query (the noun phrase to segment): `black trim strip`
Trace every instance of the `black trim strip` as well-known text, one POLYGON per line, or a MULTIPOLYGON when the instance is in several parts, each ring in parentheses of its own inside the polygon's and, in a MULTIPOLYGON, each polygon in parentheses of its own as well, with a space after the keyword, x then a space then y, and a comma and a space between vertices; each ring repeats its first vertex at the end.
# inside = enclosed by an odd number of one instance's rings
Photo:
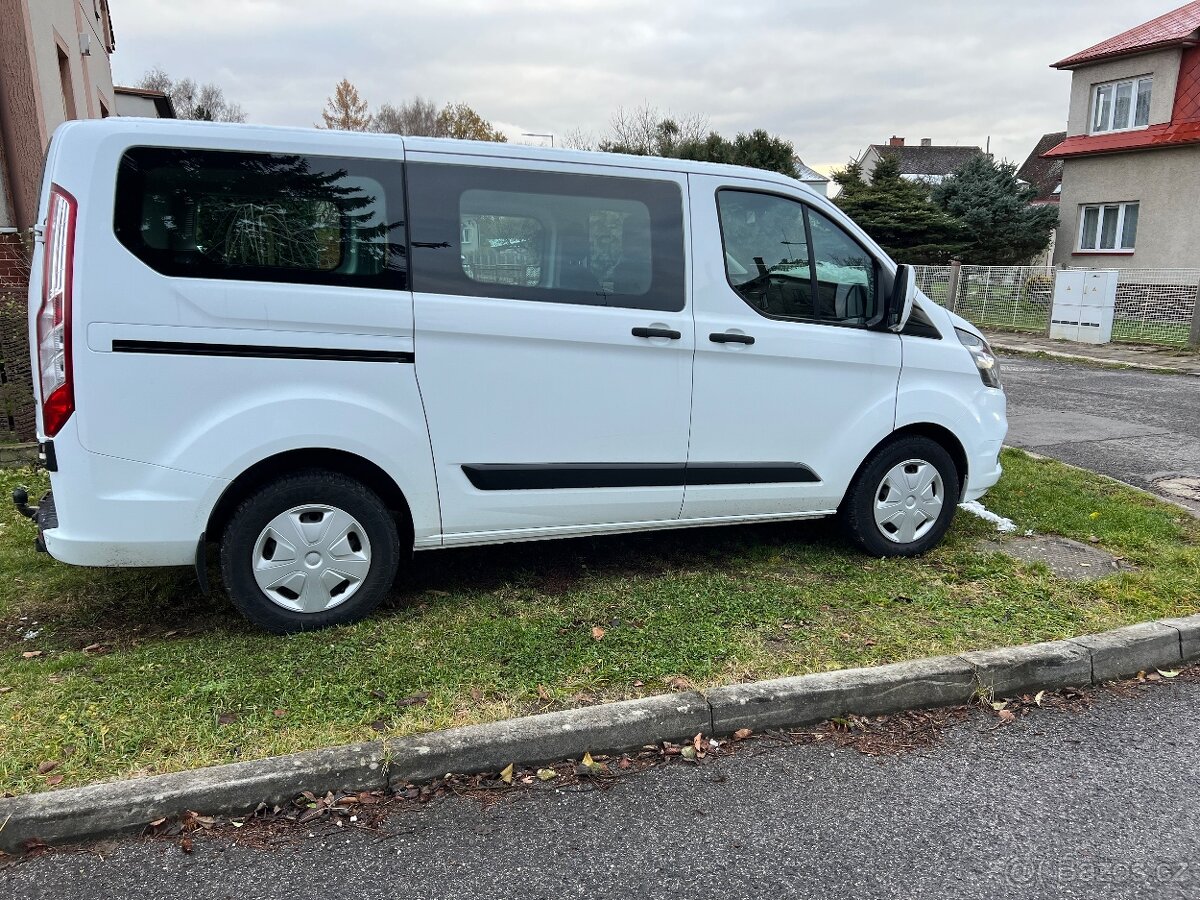
POLYGON ((227 344, 113 339, 112 352, 170 355, 186 355, 253 358, 303 359, 337 361, 414 363, 415 357, 413 352, 394 351, 275 346, 248 344, 227 344))
POLYGON ((773 463, 611 463, 547 464, 474 464, 461 466, 470 483, 479 490, 492 491, 632 487, 680 487, 687 486, 819 482, 817 475, 804 464, 785 462, 773 463))

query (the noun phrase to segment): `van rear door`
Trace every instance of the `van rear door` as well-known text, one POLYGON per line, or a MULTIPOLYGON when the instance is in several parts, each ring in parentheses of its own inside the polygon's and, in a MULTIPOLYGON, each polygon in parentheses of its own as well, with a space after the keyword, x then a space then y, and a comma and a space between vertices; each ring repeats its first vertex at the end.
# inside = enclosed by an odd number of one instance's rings
POLYGON ((436 466, 446 544, 586 531, 589 526, 674 520, 682 503, 694 337, 687 297, 684 202, 687 181, 677 174, 419 152, 408 149, 408 185, 412 233, 417 375, 425 405, 436 466))

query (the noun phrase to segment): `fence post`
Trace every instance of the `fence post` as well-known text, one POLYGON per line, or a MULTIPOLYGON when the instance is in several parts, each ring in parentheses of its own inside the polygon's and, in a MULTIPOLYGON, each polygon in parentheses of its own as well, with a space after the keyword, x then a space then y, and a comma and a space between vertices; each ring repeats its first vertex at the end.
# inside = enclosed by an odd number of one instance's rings
POLYGON ((1188 343, 1189 348, 1193 350, 1200 350, 1200 285, 1198 285, 1196 301, 1193 308, 1188 343))
POLYGON ((957 304, 961 270, 961 263, 957 260, 951 260, 948 284, 947 302, 946 306, 952 312, 957 312, 957 304))

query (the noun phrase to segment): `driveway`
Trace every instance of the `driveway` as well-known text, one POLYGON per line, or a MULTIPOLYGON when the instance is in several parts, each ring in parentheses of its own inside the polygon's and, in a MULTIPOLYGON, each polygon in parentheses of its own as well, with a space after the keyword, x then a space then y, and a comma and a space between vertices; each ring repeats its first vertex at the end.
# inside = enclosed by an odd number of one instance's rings
POLYGON ((1009 401, 1009 444, 1050 456, 1157 492, 1200 512, 1200 498, 1171 492, 1172 482, 1163 479, 1192 476, 1200 487, 1200 378, 1140 371, 1108 369, 1077 363, 1018 357, 1002 357, 1002 374, 1009 401))

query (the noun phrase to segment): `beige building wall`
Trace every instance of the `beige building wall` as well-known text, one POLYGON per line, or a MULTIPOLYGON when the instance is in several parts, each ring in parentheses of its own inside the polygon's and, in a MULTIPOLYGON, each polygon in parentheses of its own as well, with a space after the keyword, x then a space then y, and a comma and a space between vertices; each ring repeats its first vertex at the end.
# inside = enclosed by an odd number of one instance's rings
POLYGON ((1149 125, 1167 123, 1171 119, 1182 53, 1182 49, 1174 48, 1127 58, 1122 58, 1084 67, 1073 71, 1067 133, 1069 137, 1088 133, 1092 91, 1096 85, 1128 78, 1149 75, 1153 76, 1149 125))
POLYGON ((1200 145, 1195 145, 1068 159, 1064 161, 1060 207, 1060 226, 1055 254, 1055 264, 1096 267, 1200 268, 1200 145), (1139 202, 1139 220, 1134 252, 1130 254, 1077 252, 1081 207, 1089 203, 1139 202))
POLYGON ((106 33, 104 17, 99 0, 29 0, 29 25, 34 37, 34 49, 37 80, 42 89, 44 137, 48 137, 60 123, 70 118, 98 118, 116 111, 109 57, 111 50, 111 36, 106 33), (60 52, 64 55, 70 79, 63 79, 64 72, 60 67, 60 52), (65 98, 62 86, 65 80, 69 81, 71 95, 65 98), (91 55, 84 55, 82 41, 87 42, 91 55))

